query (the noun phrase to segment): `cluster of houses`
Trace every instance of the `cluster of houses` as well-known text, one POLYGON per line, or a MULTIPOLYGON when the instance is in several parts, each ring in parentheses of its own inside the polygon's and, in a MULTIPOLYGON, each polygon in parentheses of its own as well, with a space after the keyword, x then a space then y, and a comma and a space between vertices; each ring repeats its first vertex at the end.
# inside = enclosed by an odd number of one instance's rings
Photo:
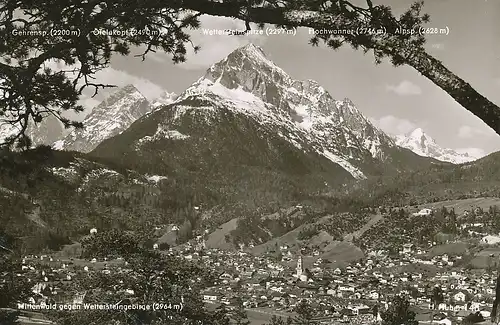
MULTIPOLYGON (((494 297, 495 278, 493 274, 480 273, 452 267, 462 256, 449 256, 445 254, 430 257, 429 252, 409 244, 401 246, 400 257, 391 257, 383 252, 368 252, 368 258, 342 268, 329 269, 319 257, 308 269, 304 268, 304 257, 290 252, 285 245, 280 247, 283 252, 282 261, 277 261, 271 257, 261 256, 253 256, 243 251, 232 252, 213 249, 207 250, 202 254, 206 264, 212 268, 220 270, 219 280, 213 288, 206 290, 203 294, 204 300, 210 303, 223 303, 229 305, 236 296, 243 296, 244 305, 248 307, 267 308, 279 311, 291 311, 303 299, 307 299, 318 312, 318 317, 348 317, 371 313, 375 305, 383 309, 388 307, 393 296, 397 294, 406 294, 411 304, 421 309, 444 313, 453 319, 462 319, 471 313, 480 312, 488 318, 494 297), (433 290, 437 285, 443 292, 443 300, 435 303, 433 299, 433 290), (432 268, 433 272, 427 272, 426 267, 432 268), (420 272, 418 265, 423 268, 420 272)), ((191 258, 198 256, 187 247, 184 253, 191 258)))
MULTIPOLYGON (((185 259, 203 263, 208 268, 218 271, 218 277, 214 286, 203 291, 203 301, 212 304, 225 304, 231 307, 237 298, 242 298, 245 308, 265 308, 279 312, 291 312, 301 300, 307 300, 317 312, 317 317, 326 321, 333 318, 343 321, 364 319, 365 324, 379 320, 381 315, 372 315, 374 310, 388 308, 394 295, 406 295, 411 304, 419 309, 446 315, 438 321, 445 325, 462 319, 472 313, 480 312, 487 319, 494 297, 495 275, 461 268, 454 266, 462 260, 461 255, 450 256, 446 254, 434 255, 426 248, 418 247, 410 243, 401 245, 398 257, 383 250, 366 252, 366 258, 343 266, 331 268, 328 262, 322 260, 318 251, 296 252, 286 245, 279 246, 281 261, 268 254, 255 256, 245 251, 243 247, 238 251, 229 251, 217 249, 207 249, 204 236, 198 236, 191 241, 175 249, 169 248, 168 254, 182 255, 185 259), (438 301, 433 297, 436 286, 443 296, 438 301)), ((65 283, 70 282, 82 272, 88 272, 89 268, 98 269, 104 273, 126 269, 107 267, 107 261, 92 260, 76 266, 72 262, 55 260, 49 256, 31 256, 24 259, 18 276, 27 276, 33 283, 34 295, 29 302, 36 303, 49 299, 48 291, 52 298, 62 291, 65 283)), ((83 303, 85 294, 77 292, 71 295, 70 303, 83 303)), ((423 216, 433 214, 431 209, 423 209, 416 214, 423 216)), ((462 225, 463 229, 480 227, 480 224, 462 225)), ((68 296, 59 294, 61 298, 68 300, 68 296)), ((159 249, 158 244, 154 244, 153 249, 159 249)), ((91 235, 98 231, 94 228, 91 235)))
POLYGON ((16 275, 27 279, 27 281, 33 283, 32 291, 33 293, 26 303, 33 304, 49 303, 55 296, 58 301, 66 303, 79 303, 82 296, 66 292, 64 288, 76 277, 78 272, 74 267, 74 263, 70 261, 61 261, 47 255, 43 255, 37 256, 32 255, 26 256, 22 259, 21 268, 16 275))

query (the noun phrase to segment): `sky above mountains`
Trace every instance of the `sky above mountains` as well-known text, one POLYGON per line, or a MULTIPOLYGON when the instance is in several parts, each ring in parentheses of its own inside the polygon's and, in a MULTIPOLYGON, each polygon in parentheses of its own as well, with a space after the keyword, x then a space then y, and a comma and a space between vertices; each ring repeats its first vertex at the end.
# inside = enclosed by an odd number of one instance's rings
MULTIPOLYGON (((132 55, 139 53, 139 48, 128 57, 116 57, 112 62, 112 68, 98 74, 99 82, 121 85, 132 83, 149 99, 157 98, 164 89, 179 93, 203 75, 208 67, 225 57, 233 50, 250 42, 257 44, 263 48, 269 58, 294 78, 303 80, 312 79, 318 81, 336 99, 350 98, 358 108, 378 126, 390 134, 405 134, 420 126, 442 146, 478 154, 500 150, 500 138, 481 121, 461 107, 447 94, 413 69, 406 66, 395 68, 388 63, 375 65, 371 52, 365 55, 360 51, 355 51, 347 47, 334 51, 323 46, 313 47, 307 43, 310 37, 308 29, 300 29, 296 35, 276 36, 207 36, 200 30, 192 32, 194 43, 203 47, 198 54, 190 54, 186 63, 175 66, 167 55, 160 53, 153 54, 144 62, 132 55)), ((428 52, 444 63, 449 69, 468 82, 477 90, 495 103, 500 104, 500 22, 494 14, 500 12, 500 1, 490 0, 428 0, 423 9, 432 16, 428 27, 447 28, 451 31, 448 35, 432 35, 428 37, 428 52)), ((245 25, 241 21, 210 17, 202 17, 202 27, 208 29, 242 29, 245 25)), ((390 5, 396 13, 400 13, 414 1, 407 0, 377 0, 376 4, 390 5)), ((106 93, 94 99, 85 98, 84 103, 89 106, 97 104, 106 93)))

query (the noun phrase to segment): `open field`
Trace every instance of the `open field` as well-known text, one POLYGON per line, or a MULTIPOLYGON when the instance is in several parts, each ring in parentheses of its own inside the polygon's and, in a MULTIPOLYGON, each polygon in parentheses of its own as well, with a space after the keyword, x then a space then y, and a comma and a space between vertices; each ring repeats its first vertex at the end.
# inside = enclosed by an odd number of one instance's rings
POLYGON ((377 215, 373 215, 371 219, 361 228, 352 233, 348 234, 344 236, 344 241, 347 241, 352 242, 352 241, 354 237, 358 238, 362 236, 364 233, 374 226, 384 218, 381 214, 375 214, 377 215))
MULTIPOLYGON (((284 319, 290 317, 294 318, 298 315, 294 313, 285 312, 281 311, 277 311, 270 308, 246 308, 245 310, 251 325, 264 325, 270 322, 273 315, 281 317, 284 319)), ((209 311, 214 311, 221 304, 215 303, 206 303, 205 305, 209 311)))
POLYGON ((468 247, 467 243, 463 242, 452 242, 454 243, 449 243, 441 245, 435 246, 431 249, 430 254, 432 256, 447 254, 450 256, 461 256, 467 253, 468 251, 468 247))
POLYGON ((264 325, 268 323, 271 319, 273 315, 279 316, 284 318, 285 319, 289 316, 294 316, 295 314, 281 312, 272 310, 272 309, 253 308, 251 309, 246 309, 247 315, 251 323, 251 325, 264 325))
POLYGON ((237 228, 238 218, 235 218, 219 226, 215 231, 211 233, 206 241, 206 246, 210 248, 230 249, 232 248, 232 244, 226 242, 225 236, 230 234, 234 230, 237 228))
POLYGON ((90 260, 80 259, 82 258, 66 259, 63 258, 59 259, 55 259, 51 261, 47 258, 42 261, 38 259, 31 259, 26 259, 27 264, 35 261, 43 265, 55 268, 59 268, 63 264, 67 265, 71 264, 74 266, 82 268, 85 266, 89 266, 89 268, 98 269, 104 269, 108 267, 112 267, 123 266, 126 262, 123 260, 116 259, 105 261, 101 260, 96 262, 91 262, 90 260))
POLYGON ((455 212, 459 215, 464 213, 465 211, 475 207, 479 207, 483 209, 487 209, 491 206, 496 205, 500 206, 500 198, 492 197, 483 197, 485 198, 480 198, 457 200, 443 201, 419 205, 418 209, 426 208, 439 209, 443 207, 450 208, 454 208, 455 212))

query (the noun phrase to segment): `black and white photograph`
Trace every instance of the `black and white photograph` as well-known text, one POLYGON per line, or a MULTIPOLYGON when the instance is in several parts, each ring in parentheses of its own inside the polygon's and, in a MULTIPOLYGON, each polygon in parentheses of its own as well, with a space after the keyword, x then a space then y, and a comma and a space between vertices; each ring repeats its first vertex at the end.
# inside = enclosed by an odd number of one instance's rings
POLYGON ((500 317, 500 0, 0 0, 0 325, 499 325, 500 317))

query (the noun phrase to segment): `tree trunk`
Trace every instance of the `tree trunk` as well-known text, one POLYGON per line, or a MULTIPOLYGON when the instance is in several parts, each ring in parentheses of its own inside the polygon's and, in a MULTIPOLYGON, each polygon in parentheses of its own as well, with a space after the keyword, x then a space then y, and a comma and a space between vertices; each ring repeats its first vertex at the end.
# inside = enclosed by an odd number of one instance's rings
MULTIPOLYGON (((362 45, 370 49, 378 50, 399 58, 406 64, 412 67, 450 95, 457 102, 484 122, 500 135, 500 108, 485 97, 480 94, 468 83, 446 68, 441 62, 422 50, 417 51, 413 48, 390 48, 391 41, 389 36, 385 35, 362 45)), ((270 8, 256 7, 249 9, 245 16, 241 11, 241 5, 237 2, 227 2, 221 3, 208 0, 178 0, 171 6, 181 8, 190 9, 208 15, 235 18, 243 20, 247 18, 254 23, 264 23, 321 29, 355 29, 362 23, 350 21, 343 15, 304 10, 292 10, 284 8, 270 8)))
POLYGON ((493 303, 493 305, 491 313, 491 322, 493 323, 497 323, 498 319, 497 320, 498 307, 500 296, 500 274, 497 278, 496 282, 495 299, 493 303))

